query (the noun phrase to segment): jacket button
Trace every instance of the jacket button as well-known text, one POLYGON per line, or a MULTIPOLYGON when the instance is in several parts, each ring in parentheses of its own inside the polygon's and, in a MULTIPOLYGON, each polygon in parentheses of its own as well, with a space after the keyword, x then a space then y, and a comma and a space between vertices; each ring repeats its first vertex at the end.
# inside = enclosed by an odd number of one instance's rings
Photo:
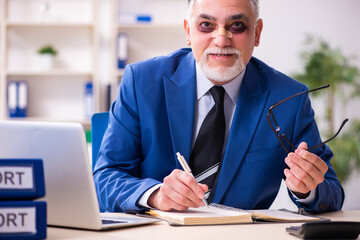
POLYGON ((322 201, 321 201, 318 206, 320 210, 326 210, 328 208, 328 204, 322 201))

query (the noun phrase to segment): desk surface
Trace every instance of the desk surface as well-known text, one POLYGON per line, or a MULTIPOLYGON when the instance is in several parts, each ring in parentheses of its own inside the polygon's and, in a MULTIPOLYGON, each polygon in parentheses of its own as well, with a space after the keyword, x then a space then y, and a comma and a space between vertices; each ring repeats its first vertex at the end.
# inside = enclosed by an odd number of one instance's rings
MULTIPOLYGON (((80 230, 52 227, 48 227, 47 235, 49 240, 58 239, 85 239, 89 240, 96 239, 112 240, 117 239, 135 240, 142 239, 166 240, 203 239, 211 240, 212 239, 220 240, 237 239, 275 239, 279 240, 286 239, 300 239, 288 234, 285 230, 285 228, 290 226, 301 225, 301 223, 278 223, 256 224, 223 225, 211 226, 200 226, 178 227, 173 227, 164 222, 159 222, 149 225, 115 230, 101 231, 94 231, 80 230)), ((352 211, 343 211, 320 214, 318 216, 332 219, 334 221, 360 221, 360 210, 356 210, 352 211)), ((123 213, 112 213, 107 215, 123 216, 123 213)), ((126 217, 130 217, 127 213, 126 217)))

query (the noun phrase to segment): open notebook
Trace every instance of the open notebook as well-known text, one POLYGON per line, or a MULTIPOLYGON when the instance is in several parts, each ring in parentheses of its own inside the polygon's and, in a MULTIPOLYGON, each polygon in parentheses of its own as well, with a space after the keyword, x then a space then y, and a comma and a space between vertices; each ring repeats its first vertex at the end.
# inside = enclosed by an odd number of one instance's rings
POLYGON ((170 225, 204 225, 227 224, 250 223, 257 221, 284 222, 295 222, 316 221, 321 220, 320 218, 298 214, 289 211, 275 210, 259 210, 249 211, 212 203, 208 207, 190 208, 186 211, 178 211, 166 212, 154 209, 149 210, 146 214, 168 221, 170 225))

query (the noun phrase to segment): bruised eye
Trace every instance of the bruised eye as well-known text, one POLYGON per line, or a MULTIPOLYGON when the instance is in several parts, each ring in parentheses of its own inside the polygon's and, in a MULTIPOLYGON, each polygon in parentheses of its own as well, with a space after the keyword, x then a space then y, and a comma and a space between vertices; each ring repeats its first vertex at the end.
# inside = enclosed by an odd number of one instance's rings
POLYGON ((240 22, 236 22, 232 23, 229 27, 228 30, 233 33, 241 33, 245 31, 247 27, 246 27, 244 23, 240 22))
POLYGON ((209 22, 202 22, 201 24, 200 22, 199 29, 202 32, 208 33, 212 32, 215 28, 215 26, 209 22))

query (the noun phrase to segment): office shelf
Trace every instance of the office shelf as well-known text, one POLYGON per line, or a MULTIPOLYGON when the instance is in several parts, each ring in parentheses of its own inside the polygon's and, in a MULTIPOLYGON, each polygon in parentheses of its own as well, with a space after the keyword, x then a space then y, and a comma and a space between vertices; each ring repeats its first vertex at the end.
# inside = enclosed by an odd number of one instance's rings
POLYGON ((9 77, 86 77, 90 78, 95 74, 92 72, 81 71, 61 70, 49 70, 47 71, 12 71, 6 72, 6 76, 9 77))
POLYGON ((9 119, 7 111, 7 85, 9 81, 26 81, 28 85, 28 113, 26 119, 41 121, 77 121, 85 124, 88 120, 84 112, 84 102, 85 82, 93 82, 95 105, 95 111, 99 111, 99 81, 97 69, 98 36, 97 29, 97 5, 99 0, 75 0, 71 1, 65 0, 26 0, 0 0, 1 12, 1 29, 0 42, 1 46, 0 59, 1 66, 0 71, 0 111, 0 119, 9 119), (53 66, 49 68, 41 65, 41 60, 37 51, 41 46, 51 44, 57 49, 58 53, 54 60, 53 66))
POLYGON ((88 121, 83 115, 85 82, 91 81, 94 85, 95 112, 108 111, 108 103, 113 101, 117 95, 119 86, 124 70, 117 68, 117 35, 121 32, 126 32, 129 37, 129 54, 128 63, 132 63, 161 55, 165 55, 181 47, 186 47, 183 26, 183 18, 185 14, 187 2, 182 0, 105 0, 0 0, 0 120, 9 119, 7 107, 7 86, 9 81, 27 81, 29 88, 28 120, 62 121, 78 121, 83 123, 88 121), (52 44, 58 51, 53 68, 47 69, 41 67, 41 61, 36 52, 44 44, 52 44), (151 15, 152 21, 148 23, 124 24, 118 21, 119 12, 129 12, 129 10, 151 15), (109 97, 109 84, 112 90, 109 97))
POLYGON ((128 59, 127 63, 131 63, 163 55, 166 55, 182 47, 187 47, 185 40, 185 34, 183 26, 183 18, 186 11, 187 1, 177 0, 170 1, 156 0, 134 0, 132 4, 125 0, 113 0, 114 5, 112 9, 114 9, 114 13, 112 37, 112 59, 109 61, 112 62, 112 71, 113 79, 111 84, 113 89, 111 97, 113 101, 116 98, 123 73, 123 69, 118 69, 117 62, 118 51, 117 40, 118 33, 126 33, 128 37, 128 59), (143 22, 125 23, 119 22, 119 15, 122 13, 127 13, 131 12, 135 14, 135 11, 140 14, 144 14, 152 17, 150 22, 143 22), (162 11, 165 7, 168 11, 162 11))
POLYGON ((181 23, 175 24, 168 24, 164 23, 160 24, 144 23, 139 23, 141 24, 121 24, 117 25, 117 27, 118 31, 135 30, 152 30, 171 31, 183 31, 183 25, 182 27, 181 23))
POLYGON ((94 27, 92 23, 65 23, 67 22, 54 23, 48 22, 50 23, 34 22, 7 22, 6 25, 7 28, 20 28, 24 27, 29 28, 44 28, 48 27, 55 28, 92 28, 94 27))

